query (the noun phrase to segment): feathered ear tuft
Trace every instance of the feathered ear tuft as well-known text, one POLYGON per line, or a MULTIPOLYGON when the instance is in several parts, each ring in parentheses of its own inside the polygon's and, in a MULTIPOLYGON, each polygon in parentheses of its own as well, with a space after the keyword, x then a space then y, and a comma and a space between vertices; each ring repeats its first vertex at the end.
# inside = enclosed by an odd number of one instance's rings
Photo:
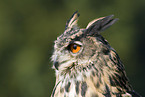
POLYGON ((65 29, 69 28, 72 28, 73 26, 77 26, 78 19, 79 15, 78 11, 74 12, 74 13, 71 17, 67 22, 65 28, 65 29))
POLYGON ((100 34, 100 32, 104 31, 106 29, 116 22, 118 19, 113 19, 111 18, 115 15, 109 15, 111 16, 102 17, 94 20, 89 23, 86 28, 87 30, 87 34, 89 35, 100 34))

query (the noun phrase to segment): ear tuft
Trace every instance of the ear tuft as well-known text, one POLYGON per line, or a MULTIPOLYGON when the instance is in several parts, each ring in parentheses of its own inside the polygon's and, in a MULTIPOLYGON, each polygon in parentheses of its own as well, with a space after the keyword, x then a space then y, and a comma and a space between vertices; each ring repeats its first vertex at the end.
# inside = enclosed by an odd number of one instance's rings
POLYGON ((87 30, 87 32, 89 35, 100 34, 100 32, 104 31, 106 29, 116 22, 118 19, 113 19, 111 18, 115 15, 109 15, 111 16, 102 17, 94 20, 89 23, 86 28, 87 30))
POLYGON ((72 28, 73 26, 77 26, 78 18, 80 14, 79 15, 78 11, 74 12, 74 13, 71 17, 67 22, 65 28, 65 29, 69 28, 72 28))

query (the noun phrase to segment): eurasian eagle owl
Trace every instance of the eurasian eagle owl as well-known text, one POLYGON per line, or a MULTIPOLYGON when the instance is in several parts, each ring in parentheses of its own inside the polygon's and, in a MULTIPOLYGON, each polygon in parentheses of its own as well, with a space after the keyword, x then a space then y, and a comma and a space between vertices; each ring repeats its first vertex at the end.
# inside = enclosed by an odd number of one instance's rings
POLYGON ((51 96, 54 97, 133 97, 131 96, 141 97, 136 93, 135 93, 128 81, 125 71, 124 67, 117 53, 101 35, 100 33, 110 26, 115 23, 118 19, 112 19, 113 15, 108 16, 99 18, 94 20, 88 24, 86 28, 82 29, 80 29, 77 25, 78 18, 79 16, 78 12, 75 12, 66 24, 65 30, 63 34, 59 36, 55 42, 53 56, 52 54, 53 68, 55 69, 56 75, 56 81, 54 89, 51 96))

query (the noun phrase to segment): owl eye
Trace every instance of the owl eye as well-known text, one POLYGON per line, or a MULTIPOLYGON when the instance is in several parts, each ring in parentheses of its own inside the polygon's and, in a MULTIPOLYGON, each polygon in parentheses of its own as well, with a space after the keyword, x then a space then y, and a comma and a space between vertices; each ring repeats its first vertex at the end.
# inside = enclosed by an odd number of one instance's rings
POLYGON ((69 45, 69 49, 72 53, 76 53, 80 51, 81 47, 80 45, 73 43, 69 45))

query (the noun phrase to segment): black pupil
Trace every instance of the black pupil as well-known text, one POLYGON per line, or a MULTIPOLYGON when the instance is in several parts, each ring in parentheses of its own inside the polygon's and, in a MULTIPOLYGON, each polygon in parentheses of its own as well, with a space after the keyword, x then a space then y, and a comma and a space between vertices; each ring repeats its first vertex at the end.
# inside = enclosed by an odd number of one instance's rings
POLYGON ((75 49, 77 49, 77 45, 75 44, 73 45, 73 49, 77 50, 75 49))

